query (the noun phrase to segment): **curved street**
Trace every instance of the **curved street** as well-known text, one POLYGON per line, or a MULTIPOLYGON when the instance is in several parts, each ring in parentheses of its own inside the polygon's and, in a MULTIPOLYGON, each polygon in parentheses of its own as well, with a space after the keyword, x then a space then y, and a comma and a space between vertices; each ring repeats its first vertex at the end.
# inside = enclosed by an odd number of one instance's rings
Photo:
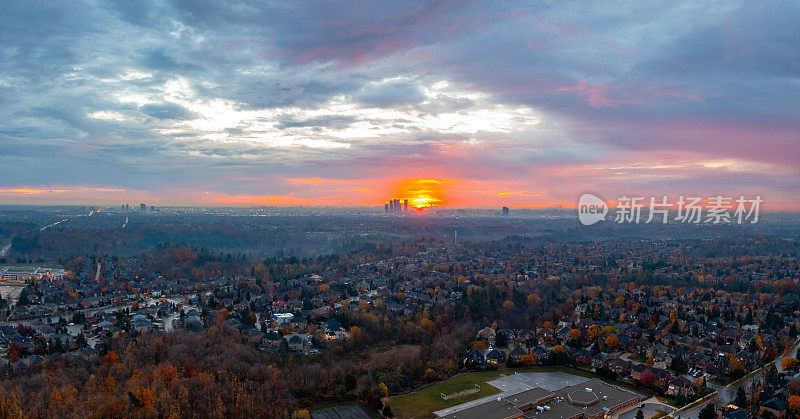
MULTIPOLYGON (((715 404, 728 403, 734 399, 738 388, 742 386, 748 391, 752 382, 758 380, 763 382, 763 377, 767 367, 772 364, 768 364, 741 380, 730 384, 726 386, 719 386, 710 382, 706 385, 717 391, 717 395, 709 401, 685 411, 680 411, 676 413, 675 418, 688 419, 697 419, 700 410, 711 402, 715 404)), ((797 341, 792 349, 786 352, 786 354, 777 358, 773 363, 775 363, 779 372, 782 372, 781 363, 785 358, 795 355, 800 345, 800 341, 797 341)))

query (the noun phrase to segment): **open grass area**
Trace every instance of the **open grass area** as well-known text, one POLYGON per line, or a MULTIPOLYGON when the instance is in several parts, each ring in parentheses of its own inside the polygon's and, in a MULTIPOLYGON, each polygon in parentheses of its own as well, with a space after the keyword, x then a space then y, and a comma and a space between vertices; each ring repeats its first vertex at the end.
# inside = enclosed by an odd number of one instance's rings
POLYGON ((511 375, 517 372, 563 372, 586 377, 594 377, 591 373, 564 367, 537 367, 533 368, 511 368, 500 371, 491 371, 462 373, 440 382, 408 394, 392 397, 388 403, 397 417, 404 418, 418 418, 433 417, 432 412, 479 398, 495 394, 500 391, 486 382, 506 375, 511 375), (443 400, 441 394, 449 394, 459 391, 474 388, 475 383, 481 386, 480 392, 455 399, 443 400))
POLYGON ((501 377, 501 374, 509 374, 508 370, 502 371, 475 372, 459 374, 444 381, 408 394, 391 398, 389 404, 396 416, 403 418, 412 418, 433 417, 432 412, 438 410, 497 393, 500 391, 485 382, 501 377), (441 394, 449 394, 459 391, 474 388, 475 383, 482 387, 479 392, 455 399, 447 400, 442 399, 441 394))

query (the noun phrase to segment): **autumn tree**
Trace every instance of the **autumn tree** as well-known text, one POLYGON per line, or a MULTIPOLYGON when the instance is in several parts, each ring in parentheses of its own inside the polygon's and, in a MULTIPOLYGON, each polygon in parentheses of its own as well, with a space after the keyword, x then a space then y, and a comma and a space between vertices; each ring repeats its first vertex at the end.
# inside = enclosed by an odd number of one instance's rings
POLYGON ((736 356, 732 355, 729 359, 728 373, 733 377, 737 377, 743 374, 745 370, 744 366, 741 362, 736 356))
POLYGON ((223 308, 216 311, 216 320, 218 324, 224 323, 223 322, 228 319, 229 314, 229 310, 223 308))
POLYGON ((291 419, 310 419, 311 417, 310 412, 306 409, 296 409, 292 412, 291 419))
POLYGON ((434 322, 430 320, 427 316, 423 316, 420 321, 420 325, 428 334, 433 335, 435 334, 435 326, 434 322))
POLYGON ((615 328, 612 326, 604 326, 601 330, 603 335, 604 334, 616 334, 617 332, 616 328, 615 328))
POLYGON ((600 327, 596 325, 591 325, 588 329, 587 331, 589 335, 589 337, 593 340, 595 340, 600 337, 602 333, 600 327))
POLYGON ((764 361, 769 362, 774 360, 777 356, 777 352, 775 348, 773 347, 769 347, 764 350, 763 356, 764 360, 764 361))
POLYGON ((606 338, 604 343, 607 347, 612 349, 616 348, 619 342, 618 338, 616 336, 612 335, 606 338))
POLYGON ((794 413, 800 413, 800 396, 796 395, 792 395, 787 399, 787 403, 790 410, 794 411, 794 413))
POLYGON ((800 363, 796 358, 790 357, 788 357, 781 361, 781 367, 783 370, 796 372, 800 363))
POLYGON ((115 351, 109 351, 104 357, 104 361, 107 363, 112 365, 116 363, 118 359, 118 357, 115 351))
POLYGON ((527 355, 522 355, 520 358, 520 362, 525 365, 529 367, 534 365, 536 361, 535 356, 532 354, 525 354, 527 355))
POLYGON ((349 331, 350 333, 350 337, 354 343, 360 343, 363 337, 363 334, 361 328, 357 326, 351 326, 349 331))
POLYGON ((434 370, 430 368, 428 368, 425 372, 425 373, 424 377, 426 381, 431 382, 436 380, 436 374, 434 370))
POLYGON ((9 346, 8 357, 8 358, 11 363, 16 362, 20 360, 20 346, 18 342, 13 340, 9 346))

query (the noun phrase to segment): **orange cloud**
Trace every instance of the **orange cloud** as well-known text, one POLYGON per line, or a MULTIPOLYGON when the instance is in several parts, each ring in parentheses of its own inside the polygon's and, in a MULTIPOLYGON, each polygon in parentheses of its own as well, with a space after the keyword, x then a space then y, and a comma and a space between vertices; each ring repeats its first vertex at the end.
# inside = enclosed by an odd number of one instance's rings
POLYGON ((20 196, 37 195, 48 193, 67 193, 72 192, 76 193, 97 192, 124 192, 126 189, 99 188, 81 187, 76 187, 74 188, 61 189, 43 188, 16 188, 0 189, 0 195, 20 196))
POLYGON ((246 195, 234 195, 232 196, 219 196, 210 199, 213 204, 226 206, 249 205, 310 205, 314 203, 309 200, 287 196, 268 196, 246 195))
POLYGON ((13 189, 0 189, 0 194, 7 195, 34 195, 46 193, 57 193, 70 192, 66 189, 40 189, 18 188, 13 189))

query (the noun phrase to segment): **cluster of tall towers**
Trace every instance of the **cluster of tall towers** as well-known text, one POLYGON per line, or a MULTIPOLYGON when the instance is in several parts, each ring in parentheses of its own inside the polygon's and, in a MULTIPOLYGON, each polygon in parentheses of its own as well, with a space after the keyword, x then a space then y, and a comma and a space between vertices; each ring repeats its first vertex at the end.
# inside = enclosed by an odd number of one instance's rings
MULTIPOLYGON (((148 210, 148 206, 144 203, 140 203, 139 207, 139 211, 143 212, 147 212, 148 210)), ((128 204, 122 204, 120 208, 124 211, 131 211, 132 207, 128 204)), ((156 211, 156 207, 152 204, 149 208, 149 212, 154 212, 156 211)))
POLYGON ((408 212, 408 199, 404 199, 401 205, 400 199, 394 199, 394 198, 389 200, 389 201, 385 203, 385 213, 393 213, 408 212))

